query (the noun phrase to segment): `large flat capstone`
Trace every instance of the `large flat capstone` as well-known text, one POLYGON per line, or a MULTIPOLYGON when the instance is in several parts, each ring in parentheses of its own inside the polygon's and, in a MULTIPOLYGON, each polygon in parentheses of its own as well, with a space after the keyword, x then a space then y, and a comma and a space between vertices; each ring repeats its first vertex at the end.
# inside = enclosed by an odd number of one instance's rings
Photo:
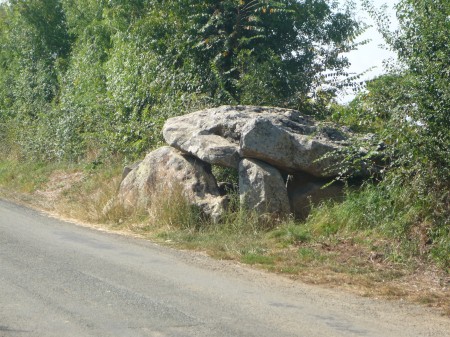
POLYGON ((306 172, 317 177, 331 177, 336 173, 329 169, 331 161, 323 158, 323 156, 346 145, 350 136, 347 131, 335 125, 320 123, 294 110, 268 107, 242 106, 224 106, 217 108, 203 110, 182 116, 171 118, 166 121, 163 130, 163 137, 169 145, 209 163, 238 169, 240 160, 244 158, 260 159, 285 172, 291 173, 299 171, 306 172))

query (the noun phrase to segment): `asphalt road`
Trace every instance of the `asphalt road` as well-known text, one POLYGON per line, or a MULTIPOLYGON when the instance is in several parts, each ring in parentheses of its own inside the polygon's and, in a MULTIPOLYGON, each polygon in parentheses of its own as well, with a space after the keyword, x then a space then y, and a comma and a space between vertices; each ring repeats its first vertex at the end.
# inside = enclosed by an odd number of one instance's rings
POLYGON ((99 231, 50 218, 30 209, 0 201, 0 336, 31 336, 35 337, 96 336, 208 336, 277 337, 288 336, 321 337, 344 336, 450 336, 450 320, 424 308, 361 298, 347 294, 305 285, 227 262, 215 261, 198 253, 180 252, 139 239, 99 231))

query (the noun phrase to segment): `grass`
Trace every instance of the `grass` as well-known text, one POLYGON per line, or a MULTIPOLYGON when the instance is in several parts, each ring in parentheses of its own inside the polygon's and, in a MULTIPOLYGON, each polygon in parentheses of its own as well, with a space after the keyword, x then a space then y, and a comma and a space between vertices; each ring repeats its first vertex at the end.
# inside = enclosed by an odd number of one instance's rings
POLYGON ((242 256, 240 260, 242 262, 246 264, 253 265, 257 264, 260 265, 272 266, 275 264, 274 257, 265 255, 263 253, 253 252, 245 252, 242 256))
POLYGON ((59 167, 56 165, 47 165, 40 163, 32 162, 27 165, 22 165, 16 161, 0 161, 0 186, 23 193, 30 193, 38 189, 44 185, 53 171, 59 167))
POLYGON ((149 223, 156 228, 166 228, 169 230, 178 229, 184 229, 195 230, 204 227, 207 220, 203 217, 199 208, 193 205, 185 198, 181 184, 171 184, 171 186, 163 184, 158 186, 151 196, 149 197, 150 201, 147 209, 149 216, 149 223))
POLYGON ((227 212, 219 223, 211 223, 198 210, 187 202, 180 186, 162 186, 152 198, 147 208, 130 210, 113 201, 121 179, 121 165, 104 165, 97 168, 59 164, 24 163, 12 160, 0 160, 0 179, 1 193, 8 198, 17 194, 17 190, 36 206, 59 214, 63 216, 96 224, 112 230, 125 231, 165 244, 181 248, 205 251, 212 257, 237 261, 311 283, 345 288, 365 296, 380 296, 388 298, 409 298, 414 301, 433 306, 440 306, 450 312, 449 280, 447 266, 431 259, 432 252, 437 250, 441 256, 445 255, 445 234, 431 247, 426 234, 430 225, 412 226, 413 221, 420 218, 423 208, 416 204, 410 205, 405 191, 389 191, 395 195, 396 201, 376 186, 371 186, 357 193, 350 193, 344 201, 339 203, 326 203, 314 210, 306 222, 298 222, 293 219, 275 219, 260 217, 253 213, 239 208, 237 194, 231 198, 231 211, 227 212), (430 278, 441 285, 430 290, 430 278))

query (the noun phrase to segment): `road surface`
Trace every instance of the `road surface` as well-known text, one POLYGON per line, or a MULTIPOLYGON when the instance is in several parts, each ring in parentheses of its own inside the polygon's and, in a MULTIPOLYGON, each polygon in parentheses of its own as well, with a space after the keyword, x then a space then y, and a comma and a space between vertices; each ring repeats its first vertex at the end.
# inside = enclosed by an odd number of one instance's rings
POLYGON ((103 232, 50 218, 35 211, 0 200, 0 336, 64 337, 68 336, 123 337, 132 336, 279 337, 287 336, 322 337, 345 336, 435 336, 439 337, 450 336, 450 320, 424 308, 391 302, 377 301, 301 284, 276 276, 227 262, 213 260, 199 253, 176 251, 136 238, 103 232))

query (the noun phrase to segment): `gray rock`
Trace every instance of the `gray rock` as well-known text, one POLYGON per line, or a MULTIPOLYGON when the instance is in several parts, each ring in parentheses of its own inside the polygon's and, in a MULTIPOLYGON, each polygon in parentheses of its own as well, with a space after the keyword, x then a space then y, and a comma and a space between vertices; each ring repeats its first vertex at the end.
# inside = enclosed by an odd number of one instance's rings
POLYGON ((287 189, 292 212, 297 219, 306 219, 306 218, 310 212, 312 206, 316 206, 326 200, 334 199, 336 200, 342 198, 344 194, 344 185, 339 182, 335 182, 329 186, 325 187, 330 181, 322 179, 303 173, 298 173, 289 177, 287 184, 287 189))
POLYGON ((147 207, 153 198, 158 196, 163 190, 169 190, 180 187, 184 196, 194 205, 197 205, 206 214, 217 220, 223 212, 226 205, 226 198, 220 196, 216 181, 210 170, 210 166, 200 160, 184 154, 173 148, 166 146, 152 152, 147 155, 143 161, 127 174, 121 183, 119 188, 118 199, 126 208, 143 207, 147 207))
POLYGON ((305 171, 316 176, 322 177, 333 176, 334 172, 328 172, 327 167, 331 161, 316 161, 325 154, 347 144, 348 134, 336 126, 320 124, 294 110, 278 108, 246 106, 222 106, 222 107, 198 111, 187 115, 168 119, 165 124, 163 130, 164 138, 169 145, 209 163, 237 169, 240 159, 249 157, 262 160, 286 172, 305 171))
POLYGON ((236 113, 231 113, 225 107, 215 109, 203 110, 186 115, 181 116, 168 119, 164 125, 163 130, 163 135, 165 140, 169 145, 209 163, 237 169, 239 164, 239 139, 240 135, 239 131, 243 122, 244 113, 233 110, 236 113))
POLYGON ((133 170, 139 166, 139 164, 143 161, 138 161, 130 165, 125 166, 122 173, 122 180, 124 180, 127 175, 133 170))
POLYGON ((275 168, 258 160, 244 159, 240 162, 239 169, 239 184, 240 200, 241 206, 248 210, 253 210, 260 214, 268 213, 282 216, 290 215, 290 206, 286 187, 283 179, 279 171, 275 168))
POLYGON ((336 176, 336 172, 330 168, 335 160, 327 159, 321 158, 328 153, 338 149, 340 145, 326 138, 321 133, 313 134, 315 133, 308 134, 304 129, 298 132, 298 128, 291 127, 294 122, 289 126, 286 125, 282 126, 274 124, 271 120, 260 117, 252 120, 244 126, 241 137, 240 150, 241 156, 248 158, 255 158, 267 162, 283 171, 291 173, 299 171, 305 172, 320 177, 336 176))

